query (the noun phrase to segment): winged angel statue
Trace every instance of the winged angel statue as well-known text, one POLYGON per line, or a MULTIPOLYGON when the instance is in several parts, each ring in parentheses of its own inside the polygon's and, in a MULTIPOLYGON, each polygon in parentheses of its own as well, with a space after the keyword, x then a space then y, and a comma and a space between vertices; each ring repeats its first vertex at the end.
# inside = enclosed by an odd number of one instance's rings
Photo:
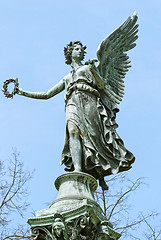
POLYGON ((63 78, 59 83, 46 92, 31 92, 25 91, 17 87, 17 93, 27 97, 39 99, 48 99, 65 90, 66 127, 65 141, 61 159, 61 163, 66 165, 65 171, 71 171, 84 172, 90 174, 100 181, 98 182, 103 189, 107 189, 104 179, 105 176, 130 169, 135 159, 134 155, 126 149, 122 140, 116 132, 117 125, 115 121, 117 111, 119 111, 117 106, 123 98, 124 90, 124 83, 123 79, 130 66, 130 62, 126 52, 135 47, 135 41, 138 37, 137 34, 138 30, 137 17, 136 12, 132 17, 128 17, 126 21, 119 27, 101 42, 98 48, 97 53, 98 60, 94 59, 82 64, 82 60, 84 59, 86 46, 83 46, 80 41, 75 41, 71 42, 64 48, 65 62, 70 65, 72 69, 70 73, 63 78), (97 60, 97 66, 94 64, 97 60))

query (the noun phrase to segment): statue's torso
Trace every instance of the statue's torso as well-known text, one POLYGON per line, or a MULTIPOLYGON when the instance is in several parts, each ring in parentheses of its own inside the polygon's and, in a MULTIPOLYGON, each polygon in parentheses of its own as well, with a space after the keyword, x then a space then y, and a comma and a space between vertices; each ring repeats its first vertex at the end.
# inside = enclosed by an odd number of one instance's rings
POLYGON ((89 65, 84 65, 80 66, 75 69, 74 69, 67 75, 63 78, 65 83, 65 90, 67 90, 69 84, 74 83, 72 82, 76 82, 81 79, 85 81, 90 82, 92 81, 94 84, 94 78, 90 70, 90 69, 89 65))
POLYGON ((65 100, 66 104, 68 101, 68 105, 73 104, 73 97, 76 98, 78 97, 78 92, 85 92, 85 94, 89 94, 90 93, 99 96, 99 95, 93 74, 91 73, 90 66, 88 65, 84 65, 77 67, 78 68, 72 70, 69 74, 64 77, 65 89, 65 100), (74 95, 72 94, 75 93, 74 95), (72 95, 72 99, 71 97, 72 95))

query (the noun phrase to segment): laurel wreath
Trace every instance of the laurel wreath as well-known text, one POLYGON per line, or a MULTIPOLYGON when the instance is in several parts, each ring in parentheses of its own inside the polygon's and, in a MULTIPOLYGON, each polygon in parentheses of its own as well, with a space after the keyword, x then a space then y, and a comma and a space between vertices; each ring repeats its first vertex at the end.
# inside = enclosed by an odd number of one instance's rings
POLYGON ((15 79, 11 78, 12 79, 8 79, 4 82, 3 87, 3 89, 2 90, 5 96, 5 97, 9 98, 13 98, 13 97, 18 91, 18 86, 19 86, 18 82, 18 78, 15 79), (8 86, 10 83, 14 83, 14 88, 12 92, 11 94, 8 90, 8 86))

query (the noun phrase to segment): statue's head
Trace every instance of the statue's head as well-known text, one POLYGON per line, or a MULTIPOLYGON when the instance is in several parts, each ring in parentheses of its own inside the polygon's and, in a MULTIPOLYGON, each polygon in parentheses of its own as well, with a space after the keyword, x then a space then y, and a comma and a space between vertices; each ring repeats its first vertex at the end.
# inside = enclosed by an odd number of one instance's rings
POLYGON ((83 46, 83 44, 79 41, 73 41, 73 42, 71 41, 68 45, 67 43, 67 47, 64 47, 65 63, 69 65, 72 63, 72 55, 73 49, 77 48, 75 47, 81 48, 82 53, 81 54, 80 61, 82 61, 83 60, 86 53, 85 51, 86 47, 87 46, 83 46))
POLYGON ((59 237, 58 238, 62 235, 64 235, 65 228, 64 224, 60 218, 56 218, 54 223, 53 224, 53 229, 55 236, 59 237))

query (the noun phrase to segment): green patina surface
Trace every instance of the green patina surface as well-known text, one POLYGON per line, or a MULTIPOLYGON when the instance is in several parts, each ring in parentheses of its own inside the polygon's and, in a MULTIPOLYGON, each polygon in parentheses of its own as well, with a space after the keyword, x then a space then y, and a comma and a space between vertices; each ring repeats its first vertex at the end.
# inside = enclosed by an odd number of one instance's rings
POLYGON ((71 66, 71 71, 59 82, 47 92, 31 92, 25 91, 19 88, 18 79, 9 79, 5 81, 3 88, 4 93, 6 97, 12 97, 16 93, 23 96, 39 99, 48 99, 65 90, 66 127, 64 147, 62 152, 61 163, 65 165, 65 170, 72 173, 65 174, 59 177, 56 181, 56 187, 58 191, 57 199, 52 203, 48 209, 38 211, 35 218, 30 218, 27 222, 31 225, 32 235, 34 239, 45 240, 45 239, 52 240, 74 240, 78 239, 83 240, 101 240, 105 239, 110 240, 119 238, 121 235, 114 231, 111 224, 105 218, 100 207, 94 200, 94 192, 97 187, 97 178, 103 190, 107 190, 108 188, 104 180, 105 176, 130 169, 135 159, 134 155, 125 147, 123 141, 116 132, 118 126, 116 122, 116 113, 119 111, 118 106, 123 97, 124 91, 124 78, 130 66, 130 62, 126 52, 135 47, 135 42, 137 38, 138 26, 136 12, 132 17, 128 17, 126 21, 112 33, 101 42, 97 51, 97 56, 98 60, 94 59, 89 61, 84 64, 82 62, 86 53, 85 51, 86 47, 79 41, 70 42, 64 49, 65 58, 65 62, 71 66), (16 85, 11 95, 8 91, 8 84, 12 82, 16 85))
MULTIPOLYGON (((98 179, 103 190, 108 189, 103 177, 108 175, 113 174, 130 169, 135 159, 134 155, 126 149, 122 140, 116 132, 117 124, 115 120, 118 109, 118 105, 122 99, 124 92, 124 78, 130 66, 130 62, 126 52, 135 47, 135 42, 138 37, 137 34, 138 30, 137 17, 136 12, 132 17, 128 17, 126 21, 112 33, 101 42, 97 50, 97 54, 98 60, 94 59, 89 61, 84 64, 82 62, 84 58, 86 47, 79 41, 70 42, 64 49, 65 59, 66 64, 70 65, 72 69, 70 73, 65 76, 61 81, 46 92, 31 92, 25 91, 18 87, 18 79, 15 79, 15 86, 14 93, 24 96, 39 99, 48 99, 65 90, 66 127, 64 147, 62 152, 61 163, 65 165, 65 170, 71 172, 71 171, 88 173, 98 179)), ((7 79, 4 85, 4 92, 6 96, 9 96, 7 92, 7 84, 11 81, 7 79)))

